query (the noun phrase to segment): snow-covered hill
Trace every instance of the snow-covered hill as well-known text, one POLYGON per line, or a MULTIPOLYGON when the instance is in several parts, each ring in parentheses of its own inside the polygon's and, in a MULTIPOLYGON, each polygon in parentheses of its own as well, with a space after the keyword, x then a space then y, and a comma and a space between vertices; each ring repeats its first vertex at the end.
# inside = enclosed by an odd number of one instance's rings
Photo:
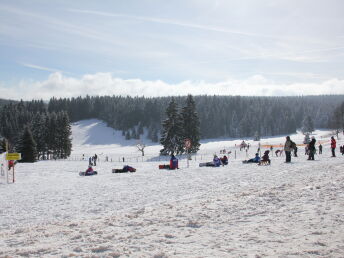
MULTIPOLYGON (((166 162, 141 159, 104 161, 105 155, 130 157, 134 155, 140 156, 135 147, 135 141, 125 142, 121 135, 95 119, 73 124, 73 155, 97 153, 102 158, 95 168, 99 174, 91 177, 79 177, 78 172, 87 169, 88 160, 42 161, 32 164, 17 164, 16 169, 16 182, 12 184, 0 184, 0 257, 28 256, 33 257, 89 256, 102 257, 311 257, 342 257, 344 250, 344 179, 343 169, 344 156, 330 158, 329 141, 329 131, 315 131, 316 139, 325 141, 323 155, 316 155, 316 161, 308 161, 300 148, 299 157, 292 157, 292 164, 284 164, 285 157, 271 157, 273 163, 269 166, 258 166, 254 164, 242 164, 241 160, 256 153, 257 143, 248 139, 252 146, 248 152, 240 151, 235 147, 242 139, 228 139, 212 141, 203 141, 200 153, 189 162, 189 169, 185 159, 180 159, 180 169, 175 171, 159 170, 158 165, 166 162), (199 167, 198 162, 207 160, 224 148, 231 151, 229 165, 217 168, 199 167), (128 162, 138 169, 136 173, 122 174, 111 174, 112 168, 119 168, 128 162)), ((261 139, 261 144, 274 145, 284 142, 285 136, 261 139)), ((148 143, 147 156, 157 156, 161 146, 148 143)), ((290 136, 298 143, 302 143, 302 134, 290 136)))

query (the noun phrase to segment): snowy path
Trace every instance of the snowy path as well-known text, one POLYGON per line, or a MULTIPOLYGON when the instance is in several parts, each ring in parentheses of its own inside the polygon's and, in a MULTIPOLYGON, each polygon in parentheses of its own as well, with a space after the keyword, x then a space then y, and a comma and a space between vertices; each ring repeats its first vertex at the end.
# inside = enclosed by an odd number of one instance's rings
POLYGON ((283 158, 273 158, 271 166, 259 167, 253 164, 245 165, 238 161, 231 162, 229 166, 217 168, 200 168, 193 162, 188 170, 182 162, 182 169, 175 171, 158 171, 156 162, 137 163, 138 172, 131 174, 110 174, 113 164, 103 162, 97 169, 100 175, 92 177, 77 177, 78 168, 85 167, 85 162, 48 161, 17 166, 17 182, 12 185, 0 185, 1 202, 0 207, 0 256, 60 256, 65 255, 90 256, 171 257, 230 257, 247 256, 251 257, 302 256, 341 257, 344 252, 344 179, 343 171, 344 157, 330 158, 324 155, 317 162, 306 161, 304 156, 293 160, 293 164, 285 164, 283 158))

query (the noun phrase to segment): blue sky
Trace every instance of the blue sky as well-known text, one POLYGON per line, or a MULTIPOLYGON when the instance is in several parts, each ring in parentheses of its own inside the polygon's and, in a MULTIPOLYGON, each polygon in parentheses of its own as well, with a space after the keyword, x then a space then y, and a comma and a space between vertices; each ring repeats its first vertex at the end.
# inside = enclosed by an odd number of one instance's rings
POLYGON ((30 99, 35 98, 47 99, 52 96, 105 95, 138 95, 153 96, 195 94, 278 95, 344 94, 344 1, 268 0, 233 1, 229 0, 176 0, 172 1, 144 0, 109 1, 25 0, 2 0, 0 6, 0 98, 30 99))

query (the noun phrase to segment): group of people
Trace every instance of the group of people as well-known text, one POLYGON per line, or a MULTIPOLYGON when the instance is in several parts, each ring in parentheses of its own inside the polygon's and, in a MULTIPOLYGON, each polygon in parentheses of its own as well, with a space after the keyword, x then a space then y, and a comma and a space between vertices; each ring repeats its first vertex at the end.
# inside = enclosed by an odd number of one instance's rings
POLYGON ((89 166, 96 166, 97 161, 98 157, 96 153, 94 156, 90 157, 89 158, 89 166))
MULTIPOLYGON (((296 143, 291 140, 289 135, 288 137, 287 135, 283 150, 280 150, 285 152, 286 159, 286 163, 291 163, 291 152, 294 151, 294 156, 297 157, 295 150, 297 150, 296 143)), ((256 163, 260 165, 263 164, 271 164, 271 159, 270 161, 269 155, 270 151, 266 150, 261 158, 258 153, 258 151, 255 155, 255 157, 248 160, 243 161, 243 163, 256 163)), ((228 157, 225 155, 220 158, 216 155, 214 155, 213 161, 204 163, 205 166, 219 167, 220 166, 228 165, 228 157)), ((316 146, 315 148, 316 140, 313 135, 311 140, 307 146, 307 150, 308 160, 314 160, 314 156, 316 152, 316 146)), ((179 169, 178 160, 172 153, 169 165, 163 165, 163 168, 172 169, 179 169)), ((97 156, 96 154, 89 159, 89 166, 84 175, 91 175, 95 172, 91 166, 96 165, 97 156)), ((336 145, 336 141, 332 135, 331 140, 331 147, 332 157, 336 157, 335 153, 336 145)), ((125 165, 122 170, 128 172, 137 171, 134 168, 127 165, 125 165)), ((340 153, 344 156, 344 145, 340 147, 340 153)), ((322 146, 320 143, 319 148, 319 153, 322 154, 322 146)), ((272 151, 272 145, 271 148, 272 151)))

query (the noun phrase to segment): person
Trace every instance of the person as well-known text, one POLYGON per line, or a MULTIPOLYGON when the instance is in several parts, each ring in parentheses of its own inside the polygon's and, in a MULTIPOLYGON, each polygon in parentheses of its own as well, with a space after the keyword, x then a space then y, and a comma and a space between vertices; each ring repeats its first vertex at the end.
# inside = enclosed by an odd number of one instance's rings
POLYGON ((260 165, 264 162, 268 162, 269 166, 271 164, 271 160, 269 158, 269 152, 271 151, 267 150, 266 150, 263 155, 261 160, 260 160, 258 164, 260 165))
POLYGON ((292 142, 289 135, 288 137, 287 135, 286 140, 284 147, 284 150, 286 154, 286 163, 290 163, 291 161, 291 154, 292 146, 292 142))
POLYGON ((315 149, 316 151, 315 146, 316 140, 314 136, 312 136, 312 140, 310 142, 308 146, 309 151, 309 155, 308 160, 314 160, 315 149))
POLYGON ((319 147, 319 154, 322 154, 322 146, 320 142, 319 147))
POLYGON ((96 165, 96 164, 98 156, 95 154, 93 158, 94 164, 95 167, 96 165))
POLYGON ((178 160, 172 153, 170 161, 170 169, 179 169, 178 164, 178 160))
POLYGON ((122 170, 124 171, 122 172, 135 172, 136 170, 136 169, 128 165, 125 165, 122 170))
POLYGON ((332 157, 336 157, 335 152, 336 145, 336 141, 332 135, 331 140, 331 145, 332 157))
POLYGON ((95 172, 94 171, 91 165, 89 165, 87 170, 85 171, 85 175, 91 175, 95 172))
POLYGON ((294 151, 294 157, 298 157, 297 154, 298 149, 297 146, 295 146, 294 151))
POLYGON ((273 146, 271 145, 270 147, 270 151, 272 154, 273 157, 273 146))
POLYGON ((228 165, 228 159, 226 155, 225 155, 221 158, 220 158, 222 165, 228 165))
POLYGON ((254 158, 250 159, 246 161, 243 162, 245 163, 259 163, 261 159, 260 158, 258 153, 256 153, 254 158))
POLYGON ((89 157, 89 166, 92 166, 93 165, 92 161, 92 157, 89 157))
POLYGON ((8 163, 8 169, 12 169, 10 168, 14 167, 15 163, 14 160, 9 160, 8 163))
POLYGON ((213 163, 215 167, 219 167, 221 164, 221 160, 217 157, 219 156, 215 155, 213 161, 213 163))

